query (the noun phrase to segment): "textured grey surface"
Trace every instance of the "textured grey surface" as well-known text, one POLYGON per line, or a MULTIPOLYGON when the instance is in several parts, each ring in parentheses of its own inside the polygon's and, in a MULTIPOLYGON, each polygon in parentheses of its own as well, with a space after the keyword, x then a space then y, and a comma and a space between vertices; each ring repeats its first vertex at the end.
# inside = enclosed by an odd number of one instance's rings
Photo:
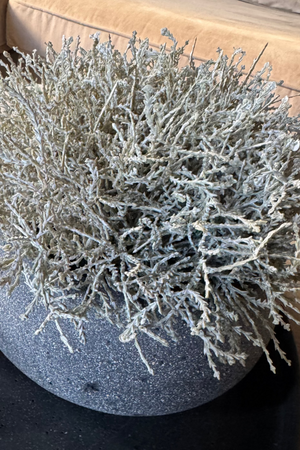
POLYGON ((143 352, 154 371, 154 376, 149 373, 132 341, 123 345, 119 340, 120 330, 106 321, 94 318, 85 324, 86 344, 81 344, 73 324, 66 320, 60 320, 60 324, 74 351, 73 355, 62 342, 54 322, 48 323, 42 333, 33 335, 47 315, 44 305, 37 306, 26 321, 18 317, 25 312, 25 308, 34 298, 22 276, 20 285, 15 289, 10 297, 7 296, 7 287, 0 288, 0 349, 9 360, 25 374, 42 387, 62 398, 82 406, 107 413, 123 415, 162 415, 182 411, 199 406, 217 397, 232 387, 245 376, 258 360, 262 353, 261 349, 245 342, 244 351, 249 354, 245 368, 237 363, 232 366, 220 364, 221 382, 214 378, 203 352, 202 340, 198 337, 190 335, 190 331, 183 321, 178 321, 176 330, 180 336, 178 344, 161 332, 157 333, 169 341, 169 347, 165 347, 144 334, 139 334, 138 339, 143 352))

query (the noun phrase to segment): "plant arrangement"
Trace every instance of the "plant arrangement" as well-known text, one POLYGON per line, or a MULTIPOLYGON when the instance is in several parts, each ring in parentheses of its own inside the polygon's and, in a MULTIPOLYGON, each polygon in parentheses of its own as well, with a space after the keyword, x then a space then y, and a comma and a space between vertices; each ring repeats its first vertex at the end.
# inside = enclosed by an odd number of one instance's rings
POLYGON ((230 60, 218 49, 219 57, 195 67, 192 51, 188 65, 179 69, 178 64, 186 46, 178 48, 176 39, 166 28, 161 33, 172 41, 170 52, 161 44, 159 51, 150 49, 148 39, 138 41, 135 31, 123 56, 110 41, 100 44, 99 34, 92 35, 93 47, 88 51, 82 49, 78 37, 74 51, 70 49, 73 40, 64 38, 61 53, 55 52, 51 43, 47 44, 46 58, 21 53, 17 65, 5 52, 7 77, 0 79, 0 228, 4 243, 1 261, 1 286, 8 284, 10 295, 23 275, 34 296, 21 318, 25 320, 38 304, 44 304, 47 316, 35 334, 41 333, 49 321, 54 321, 65 345, 73 351, 63 331, 63 319, 72 320, 83 344, 85 340, 84 323, 92 318, 106 319, 121 329, 120 340, 124 343, 133 340, 149 372, 154 374, 138 342, 139 333, 144 333, 164 345, 170 345, 158 332, 163 331, 175 341, 178 337, 173 328, 175 321, 183 319, 193 335, 201 338, 208 361, 216 377, 220 377, 217 363, 244 364, 247 356, 240 347, 242 336, 263 349, 273 372, 276 372, 263 339, 256 326, 256 320, 262 321, 282 358, 289 362, 276 339, 273 323, 289 328, 286 318, 297 321, 292 311, 298 312, 296 295, 299 285, 297 278, 300 256, 299 222, 300 164, 299 117, 288 117, 289 104, 287 96, 280 102, 273 92, 279 83, 269 81, 272 68, 266 63, 261 71, 252 75, 261 53, 242 82, 244 66, 238 68, 246 52, 236 48, 230 60), (113 291, 122 294, 122 300, 116 301, 113 291))

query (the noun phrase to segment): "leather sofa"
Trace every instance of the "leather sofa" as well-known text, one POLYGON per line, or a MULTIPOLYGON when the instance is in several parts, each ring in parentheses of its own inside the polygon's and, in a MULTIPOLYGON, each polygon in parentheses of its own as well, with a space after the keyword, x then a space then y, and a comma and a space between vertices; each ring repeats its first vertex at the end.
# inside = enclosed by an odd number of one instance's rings
POLYGON ((55 50, 59 51, 61 47, 62 35, 75 37, 80 35, 82 48, 90 48, 91 44, 90 34, 101 31, 100 41, 107 41, 110 34, 115 48, 124 52, 134 29, 142 39, 148 37, 152 48, 158 48, 161 43, 171 43, 159 31, 166 26, 178 40, 178 45, 182 45, 189 39, 185 57, 180 64, 186 64, 196 38, 194 54, 196 64, 211 59, 217 59, 218 55, 217 50, 219 46, 230 59, 235 48, 241 47, 246 53, 242 63, 245 67, 245 74, 267 43, 268 45, 256 67, 255 72, 261 69, 267 61, 272 65, 271 81, 284 80, 283 86, 278 86, 276 92, 282 97, 289 96, 292 107, 289 111, 290 115, 300 114, 300 17, 298 0, 212 0, 63 0, 0 0, 0 51, 16 47, 25 52, 31 52, 35 48, 41 56, 45 54, 45 43, 51 41, 55 50))

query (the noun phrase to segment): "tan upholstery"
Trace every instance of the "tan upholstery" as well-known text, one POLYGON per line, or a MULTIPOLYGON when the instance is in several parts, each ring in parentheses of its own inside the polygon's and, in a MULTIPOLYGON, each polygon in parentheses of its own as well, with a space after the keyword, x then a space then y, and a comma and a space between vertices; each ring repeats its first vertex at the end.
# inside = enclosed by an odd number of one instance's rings
POLYGON ((247 3, 251 3, 257 5, 263 5, 269 7, 277 8, 280 9, 297 13, 300 13, 300 0, 239 0, 242 1, 246 1, 247 3))
MULTIPOLYGON (((90 48, 91 42, 88 35, 101 30, 101 41, 106 41, 110 32, 114 44, 122 53, 125 49, 133 31, 136 30, 141 38, 148 37, 152 46, 158 48, 163 42, 171 42, 160 34, 161 28, 168 27, 178 40, 179 45, 183 45, 186 40, 190 40, 186 53, 186 61, 182 60, 182 64, 186 63, 195 38, 197 38, 194 54, 198 62, 218 57, 217 48, 221 47, 226 55, 230 56, 236 48, 241 47, 247 53, 243 61, 246 72, 267 42, 267 49, 256 67, 256 71, 262 68, 265 62, 269 61, 273 68, 271 79, 277 81, 283 79, 285 88, 280 88, 282 95, 300 94, 300 15, 290 13, 275 9, 257 6, 237 0, 84 0, 63 1, 59 0, 9 0, 7 23, 7 42, 10 47, 17 46, 22 50, 29 52, 36 48, 40 54, 44 54, 45 42, 51 41, 57 51, 61 49, 61 35, 72 36, 81 35, 81 45, 86 48, 90 48)), ((298 105, 300 114, 300 97, 296 97, 293 103, 298 105)))

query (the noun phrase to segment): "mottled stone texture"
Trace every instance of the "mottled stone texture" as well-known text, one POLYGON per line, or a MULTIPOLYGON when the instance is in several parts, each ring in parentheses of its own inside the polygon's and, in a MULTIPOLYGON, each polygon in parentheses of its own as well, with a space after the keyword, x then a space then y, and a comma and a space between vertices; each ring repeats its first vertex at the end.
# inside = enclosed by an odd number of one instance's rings
POLYGON ((261 356, 261 349, 245 343, 244 350, 252 352, 244 369, 239 363, 232 366, 220 365, 221 373, 221 382, 216 379, 208 365, 202 351, 203 347, 200 338, 191 335, 186 325, 182 322, 178 322, 177 329, 181 334, 180 342, 176 343, 171 340, 168 348, 141 333, 139 340, 142 350, 153 368, 156 375, 150 375, 132 341, 124 345, 117 338, 122 331, 103 320, 95 319, 86 324, 86 346, 80 343, 73 325, 68 320, 60 322, 63 330, 74 350, 72 355, 62 342, 54 323, 50 322, 42 333, 35 336, 34 333, 46 316, 46 309, 42 305, 34 310, 28 320, 22 321, 18 318, 24 311, 32 296, 27 285, 22 282, 8 299, 7 288, 0 288, 0 348, 10 361, 35 382, 49 391, 69 401, 88 408, 112 414, 136 416, 142 415, 147 416, 170 414, 196 407, 213 399, 228 390, 244 377, 261 356))

